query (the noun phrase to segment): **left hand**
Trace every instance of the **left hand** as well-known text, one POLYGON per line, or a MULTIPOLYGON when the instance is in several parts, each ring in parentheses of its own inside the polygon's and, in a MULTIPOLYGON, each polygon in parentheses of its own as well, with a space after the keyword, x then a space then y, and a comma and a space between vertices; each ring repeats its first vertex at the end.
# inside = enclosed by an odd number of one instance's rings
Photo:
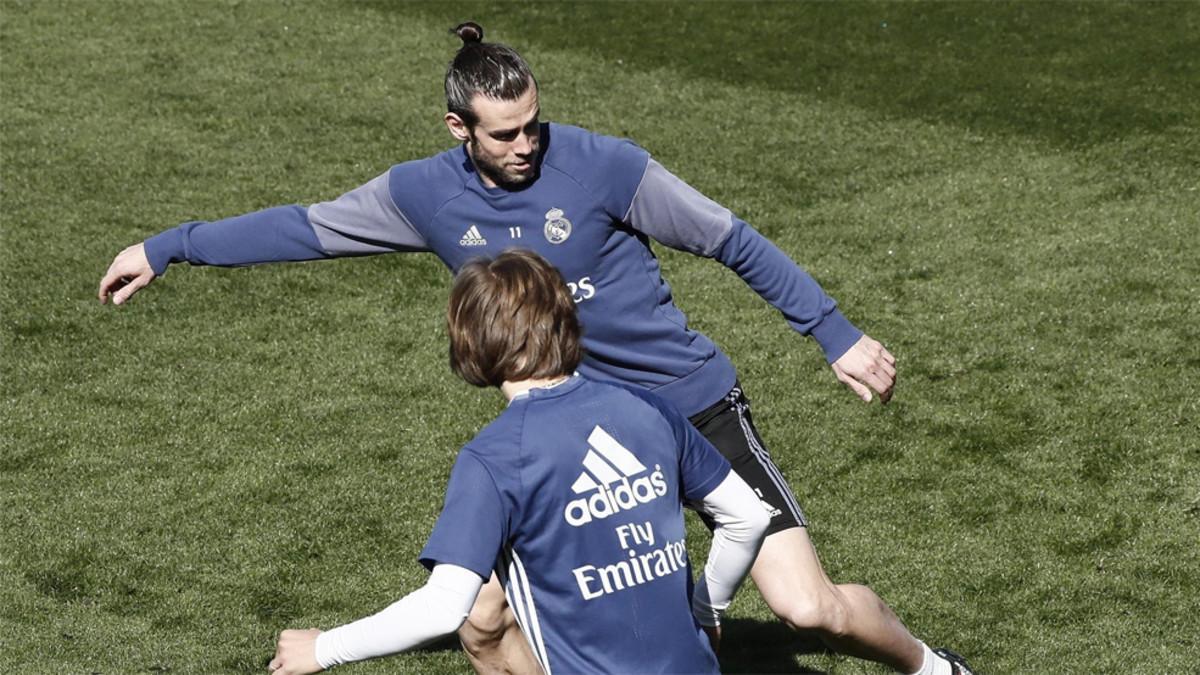
POLYGON ((273 675, 307 675, 324 670, 317 661, 315 655, 315 645, 317 637, 322 631, 315 629, 306 630, 285 630, 280 634, 275 655, 268 665, 268 671, 273 675))
POLYGON ((114 305, 122 305, 134 294, 154 280, 157 276, 154 272, 145 252, 144 242, 126 248, 116 256, 100 282, 98 290, 98 297, 101 303, 107 303, 110 295, 114 305))
POLYGON ((872 390, 878 393, 882 403, 887 403, 892 396, 896 380, 895 358, 882 344, 864 334, 851 348, 831 365, 838 379, 849 387, 865 402, 869 402, 873 399, 872 390))

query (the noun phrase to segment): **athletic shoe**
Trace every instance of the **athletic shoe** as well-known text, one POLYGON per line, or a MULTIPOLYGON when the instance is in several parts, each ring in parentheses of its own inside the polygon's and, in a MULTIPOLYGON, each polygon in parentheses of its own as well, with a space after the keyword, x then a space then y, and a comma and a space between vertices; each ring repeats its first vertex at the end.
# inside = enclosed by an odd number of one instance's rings
POLYGON ((976 675, 975 671, 969 666, 964 657, 950 650, 943 648, 937 648, 932 650, 934 654, 948 661, 951 665, 953 675, 976 675))

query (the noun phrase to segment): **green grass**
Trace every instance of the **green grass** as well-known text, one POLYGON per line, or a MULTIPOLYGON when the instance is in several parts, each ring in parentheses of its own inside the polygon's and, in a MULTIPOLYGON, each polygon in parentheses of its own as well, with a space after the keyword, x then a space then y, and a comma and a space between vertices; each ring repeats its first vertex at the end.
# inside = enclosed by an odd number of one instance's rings
MULTIPOLYGON (((469 17, 528 56, 540 78, 546 117, 636 139, 674 171, 760 228, 819 279, 854 321, 898 354, 901 384, 892 405, 864 407, 835 382, 817 350, 719 264, 660 250, 681 307, 731 354, 755 404, 757 423, 809 512, 818 549, 835 580, 870 583, 926 641, 960 649, 985 673, 1190 672, 1200 647, 1200 440, 1200 5, 1192 3, 778 3, 474 5, 274 2, 27 2, 0 0, 0 537, 0 671, 18 673, 261 672, 281 628, 334 625, 382 607, 424 580, 415 557, 432 525, 455 450, 500 408, 499 396, 458 383, 445 367, 442 313, 449 277, 432 256, 399 256, 238 270, 176 268, 120 310, 95 302, 96 282, 119 249, 176 223, 332 197, 398 162, 447 148, 440 78, 455 46, 446 28, 469 17)), ((824 653, 781 629, 750 587, 734 603, 723 664, 729 672, 883 673, 878 667, 824 653)), ((452 644, 344 669, 348 672, 464 672, 467 662, 452 644)))

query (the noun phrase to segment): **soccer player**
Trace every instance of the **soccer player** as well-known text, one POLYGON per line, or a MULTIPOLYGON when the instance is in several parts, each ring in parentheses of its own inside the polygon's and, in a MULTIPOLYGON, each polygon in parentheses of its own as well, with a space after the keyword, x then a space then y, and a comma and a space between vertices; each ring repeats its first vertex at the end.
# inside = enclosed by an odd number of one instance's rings
MULTIPOLYGON (((815 633, 836 652, 882 662, 903 673, 970 673, 952 654, 937 655, 913 636, 881 600, 865 586, 833 583, 824 572, 808 535, 806 518, 755 429, 732 362, 706 336, 688 328, 685 316, 676 307, 648 241, 715 259, 735 272, 780 313, 797 332, 815 337, 837 377, 866 401, 891 398, 896 376, 895 359, 883 346, 854 327, 812 278, 748 224, 680 180, 635 144, 566 125, 540 122, 539 89, 528 64, 511 48, 482 41, 482 28, 465 23, 455 30, 464 43, 446 73, 447 127, 460 146, 429 158, 401 163, 337 199, 308 206, 282 206, 211 222, 190 222, 156 235, 119 253, 99 284, 99 299, 122 303, 177 262, 227 266, 407 251, 430 251, 454 271, 473 257, 518 245, 538 251, 563 273, 586 330, 580 372, 592 378, 636 385, 673 402, 722 453, 772 512, 772 523, 751 575, 773 612, 794 629, 815 633)), ((498 607, 481 602, 460 633, 476 668, 485 669, 509 624, 498 607)))
POLYGON ((544 673, 717 673, 719 667, 704 628, 715 636, 720 617, 753 562, 770 519, 755 493, 674 406, 643 390, 593 381, 574 373, 583 355, 573 300, 557 270, 535 253, 518 248, 491 260, 475 260, 461 267, 451 293, 448 314, 451 368, 473 386, 497 386, 509 401, 507 409, 461 450, 451 474, 441 515, 419 559, 433 571, 425 586, 375 615, 329 631, 283 631, 270 669, 283 673, 310 673, 339 664, 406 650, 459 629, 493 568, 499 574, 524 634, 544 673), (697 505, 717 524, 705 569, 693 592, 685 539, 683 500, 697 505))

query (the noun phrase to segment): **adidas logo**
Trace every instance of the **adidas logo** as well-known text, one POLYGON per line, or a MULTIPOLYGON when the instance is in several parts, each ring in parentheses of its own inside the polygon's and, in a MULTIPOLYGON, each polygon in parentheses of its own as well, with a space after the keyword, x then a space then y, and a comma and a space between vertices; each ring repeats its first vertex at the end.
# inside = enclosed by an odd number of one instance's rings
POLYGON ((576 495, 592 494, 569 501, 564 510, 564 517, 570 525, 578 527, 649 502, 667 493, 667 485, 661 467, 657 466, 651 474, 634 478, 649 471, 634 455, 600 427, 595 426, 588 439, 589 448, 582 462, 584 470, 570 487, 576 495))
POLYGON ((459 242, 460 246, 482 246, 487 244, 487 240, 480 233, 476 225, 471 225, 470 227, 462 237, 459 242))

